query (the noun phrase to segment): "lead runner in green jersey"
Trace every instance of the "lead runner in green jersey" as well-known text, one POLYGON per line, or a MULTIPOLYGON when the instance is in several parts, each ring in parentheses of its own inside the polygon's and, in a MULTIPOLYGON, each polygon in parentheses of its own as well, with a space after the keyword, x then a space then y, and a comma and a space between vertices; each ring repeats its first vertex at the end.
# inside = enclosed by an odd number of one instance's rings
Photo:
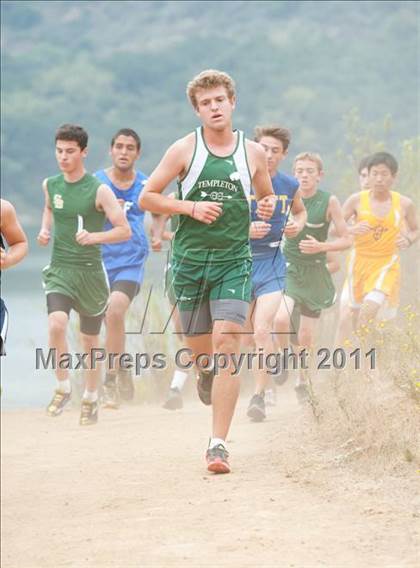
MULTIPOLYGON (((49 243, 51 227, 54 222, 54 234, 52 258, 50 264, 43 270, 43 280, 47 301, 49 337, 49 346, 56 351, 58 363, 63 355, 68 353, 66 335, 70 312, 73 308, 79 313, 82 344, 87 357, 85 370, 86 388, 82 401, 80 425, 96 424, 98 406, 97 388, 99 376, 99 367, 92 364, 91 351, 99 347, 99 332, 109 296, 109 288, 102 262, 100 244, 129 240, 131 232, 123 211, 111 189, 84 170, 84 159, 87 154, 88 135, 81 126, 66 124, 58 128, 55 139, 55 153, 61 174, 46 179, 43 183, 45 203, 41 229, 38 236, 39 245, 45 246, 49 243), (108 231, 102 231, 106 216, 114 227, 108 231)), ((57 389, 47 409, 48 416, 58 416, 72 397, 68 369, 56 367, 57 389)))
MULTIPOLYGON (((270 218, 274 208, 273 193, 264 151, 257 143, 245 139, 243 133, 232 129, 232 113, 235 107, 235 84, 226 73, 214 70, 205 70, 188 83, 187 94, 196 114, 201 120, 201 127, 173 144, 150 177, 139 200, 140 206, 155 213, 181 215, 173 243, 172 262, 173 284, 186 344, 193 354, 230 354, 239 352, 242 327, 246 319, 250 298, 251 256, 249 246, 249 213, 248 198, 252 183, 258 204, 258 214, 262 220, 270 218), (174 200, 161 194, 174 178, 178 178, 178 199, 174 200)), ((213 430, 206 456, 208 470, 217 473, 228 473, 230 469, 225 441, 233 415, 239 391, 239 378, 233 375, 230 357, 229 366, 213 378, 213 374, 200 371, 198 385, 201 401, 213 405, 213 430)))
MULTIPOLYGON (((283 348, 287 348, 291 327, 290 320, 294 307, 298 308, 300 313, 299 329, 295 330, 297 334, 297 344, 301 347, 309 350, 313 348, 316 325, 322 310, 331 306, 335 300, 335 290, 328 267, 327 252, 343 250, 351 246, 351 240, 339 201, 335 196, 318 188, 323 172, 323 164, 320 156, 314 153, 304 152, 295 157, 294 164, 294 176, 298 179, 303 200, 307 213, 307 219, 304 229, 294 238, 287 237, 284 249, 287 267, 284 299, 275 317, 274 326, 279 334, 277 339, 283 348), (333 241, 327 242, 329 227, 332 220, 337 238, 333 241)), ((306 386, 303 374, 301 374, 295 387, 299 398, 306 397, 306 386)))

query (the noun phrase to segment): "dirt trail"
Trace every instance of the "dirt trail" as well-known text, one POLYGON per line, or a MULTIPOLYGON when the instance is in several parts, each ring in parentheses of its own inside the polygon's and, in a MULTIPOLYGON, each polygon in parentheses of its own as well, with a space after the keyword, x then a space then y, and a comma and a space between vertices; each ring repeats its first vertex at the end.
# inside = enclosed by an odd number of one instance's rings
POLYGON ((98 426, 84 429, 78 426, 78 412, 73 410, 56 419, 49 419, 40 411, 3 412, 2 422, 2 568, 30 568, 233 567, 409 567, 418 566, 419 516, 415 495, 418 490, 415 467, 408 465, 404 471, 374 479, 340 460, 337 452, 316 443, 315 427, 309 412, 298 407, 290 387, 281 391, 282 399, 264 424, 250 424, 245 415, 246 399, 240 401, 229 443, 233 473, 224 477, 207 474, 203 457, 210 419, 209 410, 194 402, 187 402, 183 410, 171 413, 156 406, 132 406, 116 411, 102 411, 98 426))

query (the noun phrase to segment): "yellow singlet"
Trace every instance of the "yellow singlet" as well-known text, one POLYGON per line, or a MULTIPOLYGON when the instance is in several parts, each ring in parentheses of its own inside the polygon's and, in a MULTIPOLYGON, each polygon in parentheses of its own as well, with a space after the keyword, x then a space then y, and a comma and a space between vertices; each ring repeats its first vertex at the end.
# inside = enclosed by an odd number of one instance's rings
POLYGON ((401 228, 401 213, 400 194, 396 192, 391 192, 391 207, 389 213, 384 217, 377 217, 372 213, 369 196, 370 191, 361 191, 360 196, 360 207, 357 217, 357 222, 367 221, 372 228, 367 234, 355 236, 354 248, 350 254, 348 261, 348 275, 347 282, 351 304, 355 306, 360 305, 367 294, 374 290, 382 292, 387 296, 389 304, 394 307, 398 305, 400 278, 400 270, 399 255, 396 240, 401 228))
POLYGON ((401 215, 400 194, 396 192, 391 192, 391 207, 389 213, 384 217, 377 217, 372 213, 369 196, 370 191, 362 191, 360 194, 360 208, 357 217, 357 222, 366 221, 372 228, 369 233, 362 235, 356 235, 355 240, 356 255, 371 256, 376 258, 381 257, 389 257, 397 253, 396 239, 401 229, 401 215))

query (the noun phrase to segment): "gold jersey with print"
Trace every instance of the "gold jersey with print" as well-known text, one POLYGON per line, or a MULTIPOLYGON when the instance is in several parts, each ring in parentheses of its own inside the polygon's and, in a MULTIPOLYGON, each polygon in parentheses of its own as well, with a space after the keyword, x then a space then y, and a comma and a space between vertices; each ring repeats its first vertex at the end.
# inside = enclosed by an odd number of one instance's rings
POLYGON ((360 192, 360 206, 357 218, 357 222, 367 221, 371 228, 368 233, 355 236, 354 247, 350 254, 347 265, 348 269, 347 284, 349 288, 350 300, 353 305, 360 305, 367 294, 372 291, 379 291, 386 295, 390 305, 397 306, 399 298, 400 276, 400 265, 398 248, 396 242, 401 229, 402 219, 400 194, 396 192, 391 192, 391 206, 387 216, 379 217, 373 214, 370 202, 370 190, 360 192))

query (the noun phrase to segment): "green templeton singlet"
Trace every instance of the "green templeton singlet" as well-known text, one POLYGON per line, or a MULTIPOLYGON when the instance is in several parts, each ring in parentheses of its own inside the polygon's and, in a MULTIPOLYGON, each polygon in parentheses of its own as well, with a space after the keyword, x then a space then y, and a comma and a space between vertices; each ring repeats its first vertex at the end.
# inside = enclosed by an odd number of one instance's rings
POLYGON ((185 177, 178 184, 178 198, 183 200, 200 201, 210 201, 222 203, 223 209, 222 213, 216 221, 209 225, 200 222, 187 215, 181 215, 173 242, 172 253, 175 261, 202 265, 209 261, 213 264, 250 259, 249 234, 250 214, 248 200, 250 194, 251 180, 246 155, 244 133, 237 130, 237 144, 232 154, 225 157, 216 156, 208 149, 204 140, 201 126, 196 131, 195 149, 190 167, 185 177))

